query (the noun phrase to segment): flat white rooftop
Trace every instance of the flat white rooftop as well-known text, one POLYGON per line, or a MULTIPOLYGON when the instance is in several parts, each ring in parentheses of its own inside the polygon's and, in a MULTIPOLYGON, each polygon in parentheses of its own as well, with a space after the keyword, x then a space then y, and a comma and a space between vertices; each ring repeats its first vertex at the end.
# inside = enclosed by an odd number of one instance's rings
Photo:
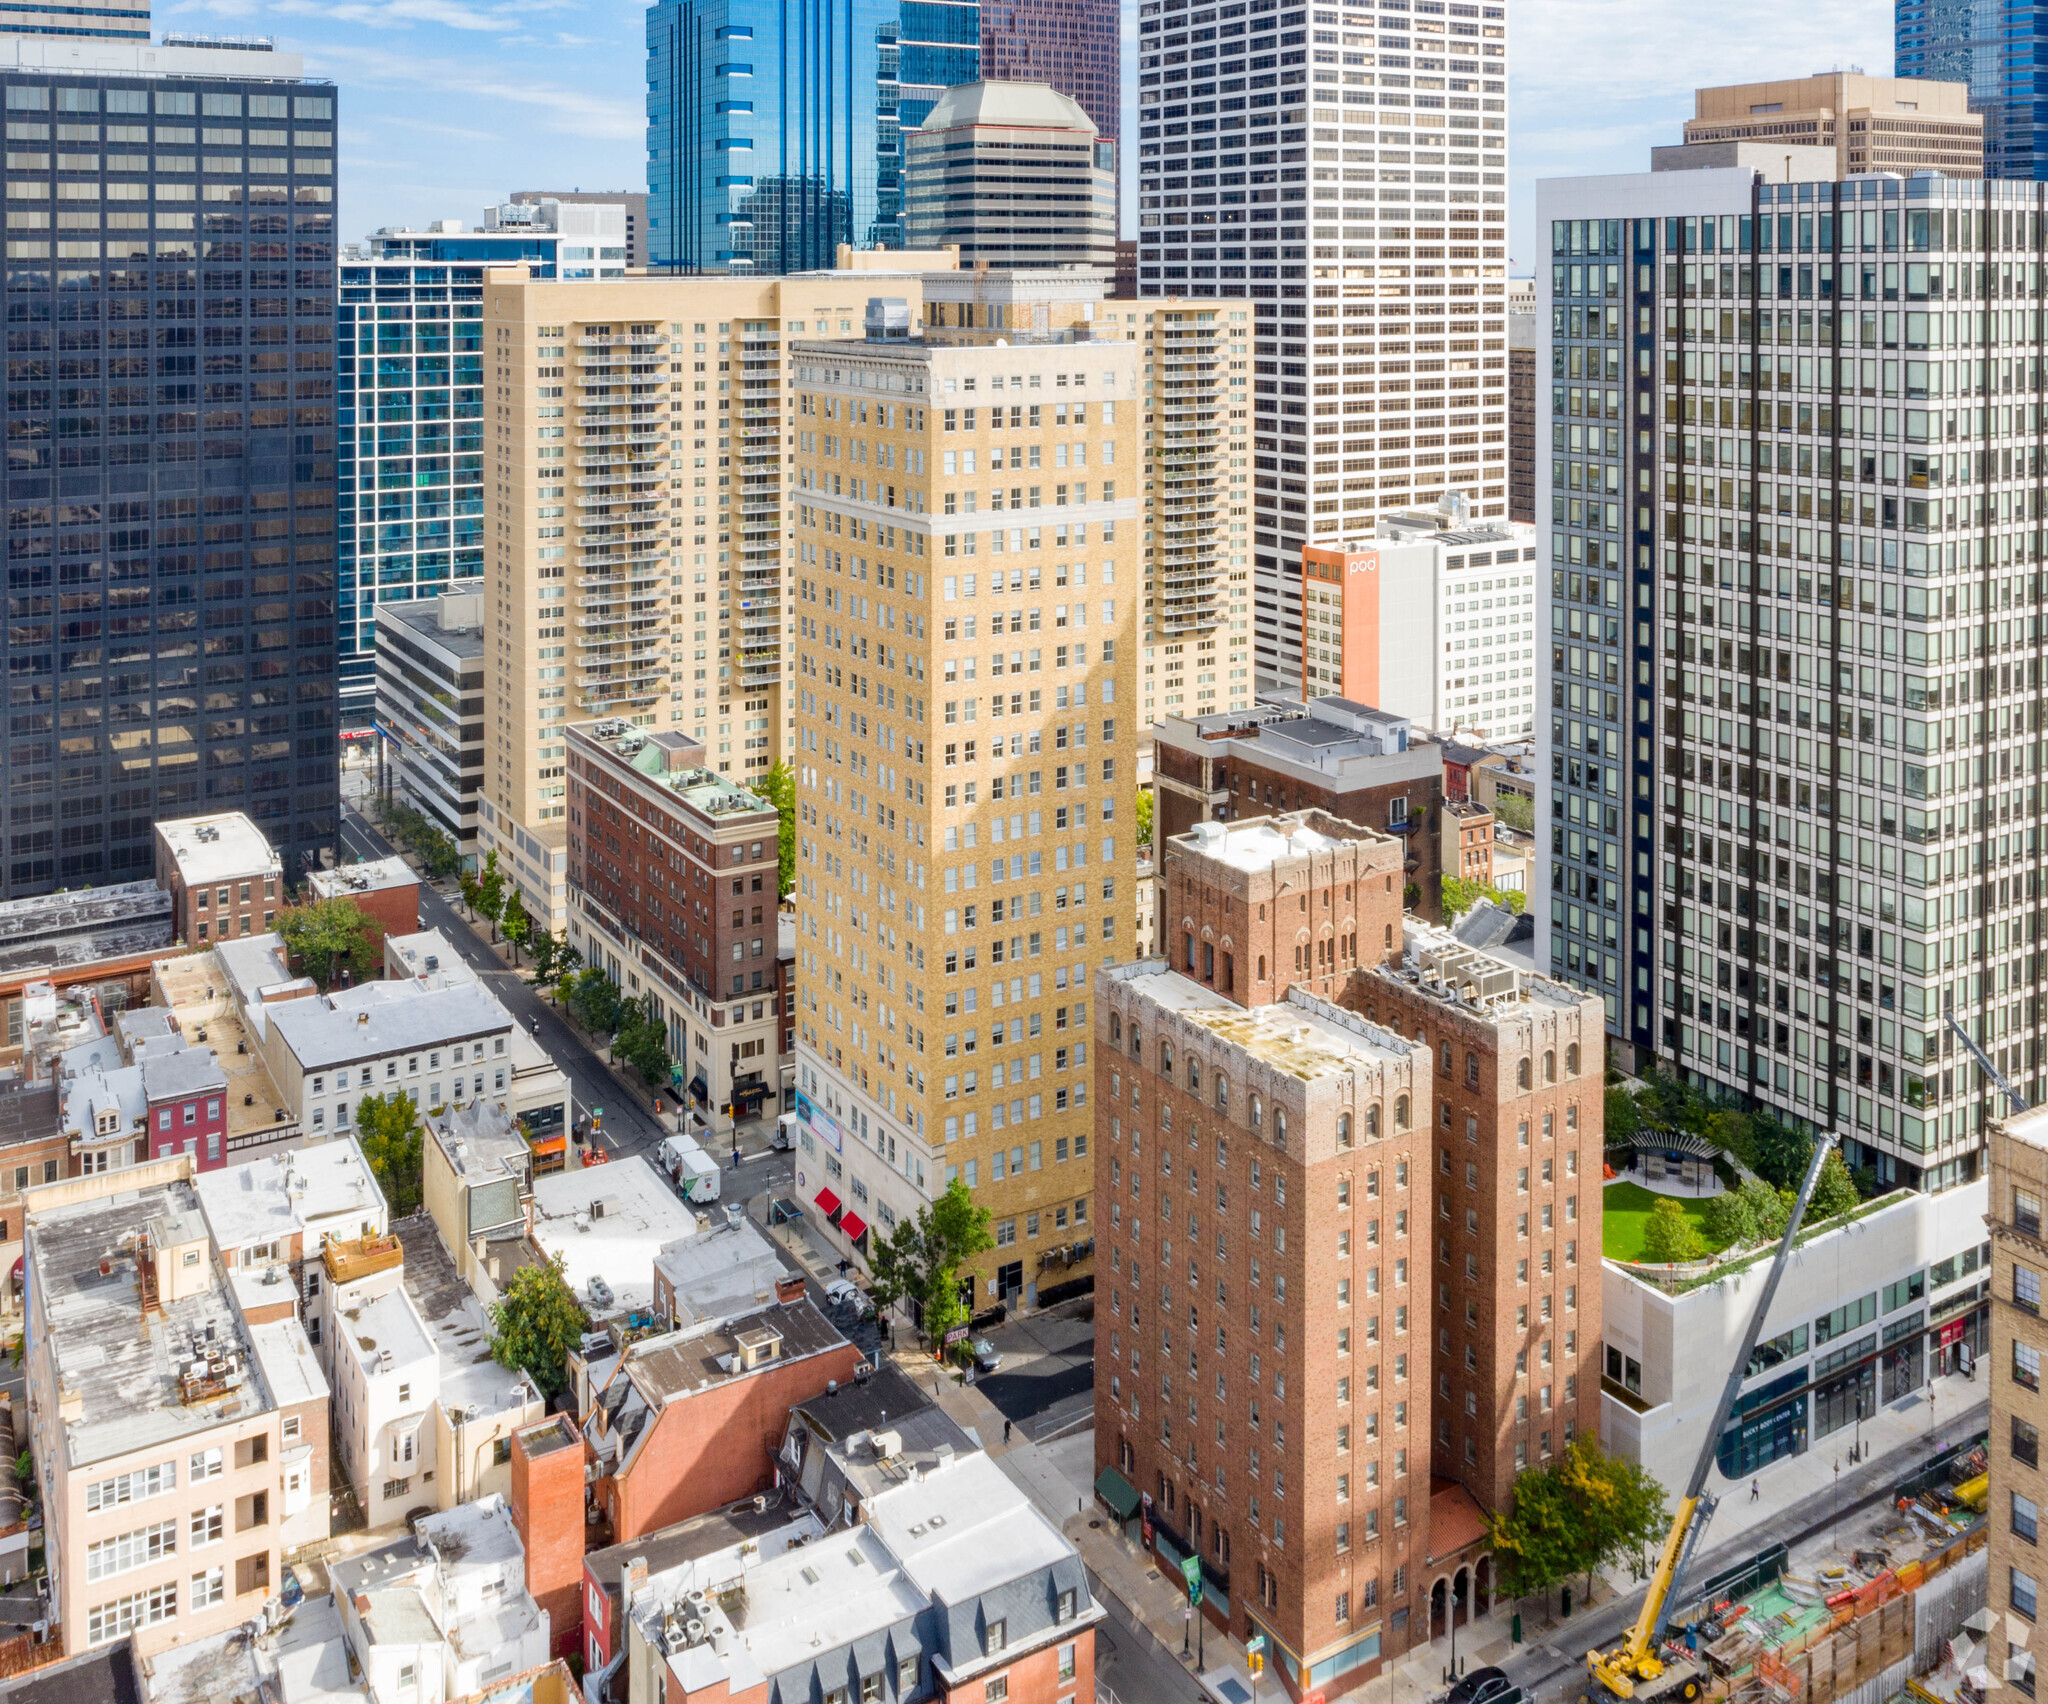
POLYGON ((565 1275, 579 1300, 599 1316, 652 1311, 654 1262, 666 1246, 697 1234, 696 1217, 646 1159, 636 1156, 610 1163, 536 1177, 533 1184, 533 1239, 546 1254, 562 1256, 565 1275), (614 1297, 608 1306, 590 1302, 590 1279, 602 1278, 614 1297))
POLYGON ((280 869, 280 858, 262 831, 243 813, 233 812, 210 816, 181 819, 156 825, 186 884, 194 886, 280 869))

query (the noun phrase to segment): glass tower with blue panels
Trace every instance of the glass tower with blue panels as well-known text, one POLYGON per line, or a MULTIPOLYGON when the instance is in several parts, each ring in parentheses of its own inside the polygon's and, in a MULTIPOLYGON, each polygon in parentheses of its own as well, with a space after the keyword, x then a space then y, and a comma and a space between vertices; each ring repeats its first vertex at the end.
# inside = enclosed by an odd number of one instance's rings
POLYGON ((1895 11, 1895 75, 1966 83, 1971 110, 1985 116, 1984 175, 1995 178, 2041 179, 2048 176, 2048 33, 2028 0, 1897 0, 1895 11))
POLYGON ((431 596, 482 572, 481 356, 482 280, 486 265, 528 263, 537 277, 623 275, 623 250, 561 246, 578 240, 544 228, 460 232, 382 231, 369 238, 366 253, 344 257, 337 310, 337 400, 341 438, 338 470, 340 607, 338 664, 344 727, 365 729, 375 696, 375 604, 431 596))
POLYGON ((808 0, 659 0, 648 10, 648 216, 651 266, 688 272, 779 273, 832 266, 839 242, 866 247, 902 247, 902 130, 919 125, 944 87, 976 81, 980 74, 980 9, 976 0, 808 0))

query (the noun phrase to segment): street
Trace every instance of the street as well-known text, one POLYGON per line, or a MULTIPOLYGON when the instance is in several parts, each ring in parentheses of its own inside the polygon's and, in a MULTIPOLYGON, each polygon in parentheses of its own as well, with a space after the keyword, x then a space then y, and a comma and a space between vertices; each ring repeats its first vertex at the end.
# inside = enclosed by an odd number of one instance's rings
POLYGON ((985 1399, 1035 1442, 1046 1442, 1093 1419, 1093 1297, 1083 1297, 1022 1318, 1014 1318, 984 1333, 1004 1358, 997 1372, 977 1375, 976 1383, 985 1399))
MULTIPOLYGON (((650 1099, 627 1089, 552 1005, 478 937, 455 905, 422 877, 419 902, 421 929, 440 929, 499 1001, 531 1032, 571 1081, 574 1119, 586 1116, 592 1106, 604 1109, 600 1142, 616 1157, 648 1155, 675 1126, 657 1121, 650 1099)), ((777 1180, 787 1183, 790 1157, 766 1151, 766 1140, 773 1127, 765 1124, 750 1150, 743 1144, 743 1162, 737 1182, 727 1181, 723 1187, 734 1199, 748 1199, 777 1180)), ((368 820, 351 810, 344 812, 341 835, 344 858, 375 859, 395 855, 396 850, 368 820)), ((729 1144, 722 1153, 706 1146, 732 1179, 729 1144)))

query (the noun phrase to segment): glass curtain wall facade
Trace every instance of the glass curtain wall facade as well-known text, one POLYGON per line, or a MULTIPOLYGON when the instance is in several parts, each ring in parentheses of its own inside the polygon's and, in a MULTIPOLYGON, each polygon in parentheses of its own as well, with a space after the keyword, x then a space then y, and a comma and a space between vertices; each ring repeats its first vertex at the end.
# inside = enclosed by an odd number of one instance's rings
POLYGON ((2015 0, 1898 0, 1895 15, 1895 74, 1902 78, 1923 78, 1967 84, 1971 109, 1985 118, 1983 169, 1986 176, 2031 179, 2048 176, 2048 90, 2037 90, 2035 66, 2045 43, 2035 7, 2015 0))
POLYGON ((341 439, 337 473, 340 586, 339 662, 343 725, 366 728, 375 699, 375 605, 431 597, 483 572, 483 508, 481 334, 484 265, 525 261, 539 278, 555 277, 557 239, 551 235, 380 233, 370 239, 368 256, 343 262, 337 314, 337 401, 341 439))
POLYGON ((943 87, 976 81, 980 74, 980 8, 970 0, 786 0, 771 8, 742 7, 729 0, 659 0, 647 13, 649 265, 660 271, 765 273, 831 268, 840 241, 863 247, 902 247, 904 128, 919 125, 943 87))
POLYGON ((1076 101, 1095 124, 1100 139, 1113 142, 1120 134, 1121 81, 1119 8, 1109 0, 992 0, 980 9, 982 77, 990 81, 1042 81, 1076 101))
POLYGON ((1553 254, 1539 274, 1550 380, 1540 391, 1539 501, 1551 528, 1547 824, 1552 874, 1539 947, 1554 974, 1604 994, 1611 1034, 1724 1094, 1844 1135, 1845 1158, 1886 1182, 1936 1189, 1979 1175, 1989 1089, 1946 1025, 1953 1013, 2030 1100, 2043 1092, 2043 1013, 2026 992, 2039 977, 2045 471, 2039 451, 2044 192, 2027 183, 1881 178, 1770 185, 1740 169, 1545 183, 1538 208, 1553 254))
POLYGON ((302 79, 296 57, 255 51, 148 50, 104 45, 95 71, 44 71, 14 42, 0 72, 8 128, 5 442, 9 623, 0 639, 8 690, 6 847, 0 899, 130 879, 151 870, 153 820, 227 809, 248 811, 296 875, 333 846, 337 808, 334 391, 334 88, 302 79))

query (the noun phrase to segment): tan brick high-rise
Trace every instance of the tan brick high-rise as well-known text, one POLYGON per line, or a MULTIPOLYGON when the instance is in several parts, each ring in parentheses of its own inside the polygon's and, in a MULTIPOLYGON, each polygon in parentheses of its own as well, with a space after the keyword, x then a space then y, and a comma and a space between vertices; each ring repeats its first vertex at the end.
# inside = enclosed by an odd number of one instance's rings
POLYGON ((1110 1500, 1136 1492, 1147 1538, 1171 1561, 1198 1552, 1239 1636, 1263 1630, 1290 1695, 1355 1686, 1493 1594, 1484 1513, 1505 1503, 1519 1467, 1537 1465, 1597 1418, 1601 1008, 1596 1001, 1465 947, 1402 913, 1402 843, 1316 811, 1230 824, 1204 823, 1163 843, 1158 926, 1164 960, 1106 970, 1097 980, 1098 1229, 1109 1245, 1097 1286, 1097 1460, 1110 1500))
POLYGON ((2048 1572, 2040 1545, 2039 1524, 2048 1489, 2041 1467, 2041 1435, 2048 1426, 2048 1404, 2042 1397, 2043 1364, 2048 1362, 2048 1323, 2041 1318, 2041 1289, 2048 1272, 2048 1240, 2044 1240, 2043 1215, 2048 1199, 2048 1108, 2034 1108, 1991 1125, 1988 1227, 1991 1239, 1991 1321, 1988 1389, 1990 1413, 1988 1448, 1990 1477, 1988 1606, 1993 1613, 1987 1667, 2019 1695, 2036 1696, 2034 1640, 2040 1590, 2048 1572))

